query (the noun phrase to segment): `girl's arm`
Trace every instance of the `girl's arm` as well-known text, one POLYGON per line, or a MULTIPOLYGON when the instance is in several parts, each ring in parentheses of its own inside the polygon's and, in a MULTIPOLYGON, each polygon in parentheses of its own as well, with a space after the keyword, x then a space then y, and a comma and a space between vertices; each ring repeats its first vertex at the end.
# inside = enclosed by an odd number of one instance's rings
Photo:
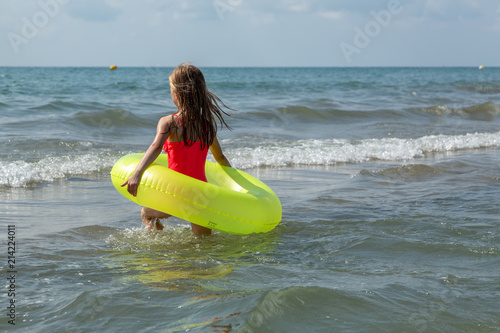
POLYGON ((211 146, 210 145, 210 150, 216 161, 221 165, 231 167, 231 164, 223 153, 217 138, 215 138, 211 146))
POLYGON ((155 138, 153 142, 148 149, 141 160, 133 173, 127 181, 121 185, 123 187, 127 185, 127 191, 132 195, 137 197, 137 190, 143 173, 147 167, 153 163, 160 154, 164 143, 169 136, 169 132, 171 121, 172 116, 168 116, 163 118, 158 122, 157 131, 155 138))

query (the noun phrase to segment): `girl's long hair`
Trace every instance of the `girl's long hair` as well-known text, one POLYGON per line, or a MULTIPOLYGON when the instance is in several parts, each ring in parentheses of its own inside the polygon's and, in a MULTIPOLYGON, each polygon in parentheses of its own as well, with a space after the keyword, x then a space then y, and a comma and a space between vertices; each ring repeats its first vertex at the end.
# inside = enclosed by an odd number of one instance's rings
POLYGON ((225 121, 223 115, 230 115, 222 109, 220 105, 228 109, 233 110, 228 107, 214 94, 207 89, 204 77, 200 69, 187 63, 183 63, 174 70, 169 77, 169 82, 177 94, 179 104, 179 108, 183 113, 182 121, 183 131, 183 140, 186 146, 192 145, 194 141, 201 141, 202 149, 211 146, 216 136, 218 128, 217 123, 217 119, 221 125, 231 129, 225 121))

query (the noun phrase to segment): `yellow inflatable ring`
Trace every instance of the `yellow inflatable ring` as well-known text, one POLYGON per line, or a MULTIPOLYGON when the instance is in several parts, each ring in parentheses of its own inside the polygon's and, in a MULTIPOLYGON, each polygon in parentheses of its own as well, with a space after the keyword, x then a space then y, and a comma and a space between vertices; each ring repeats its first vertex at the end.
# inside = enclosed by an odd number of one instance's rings
POLYGON ((267 232, 271 230, 281 221, 282 211, 280 200, 270 188, 258 179, 242 171, 207 161, 205 167, 207 183, 168 169, 168 154, 161 154, 143 173, 136 198, 129 194, 126 187, 120 187, 131 175, 144 154, 130 154, 121 158, 116 162, 111 171, 111 179, 117 191, 130 200, 140 205, 155 209, 199 225, 231 234, 238 234, 242 235, 267 232))

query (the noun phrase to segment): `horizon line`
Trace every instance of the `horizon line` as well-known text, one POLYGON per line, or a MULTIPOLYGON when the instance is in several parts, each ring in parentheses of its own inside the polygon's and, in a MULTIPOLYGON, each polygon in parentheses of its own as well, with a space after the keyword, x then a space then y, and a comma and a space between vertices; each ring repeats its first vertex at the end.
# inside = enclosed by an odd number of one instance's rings
MULTIPOLYGON (((320 65, 316 66, 305 66, 303 65, 291 66, 232 66, 194 65, 198 67, 209 68, 479 68, 499 68, 500 65, 493 65, 489 66, 485 65, 415 65, 393 65, 389 66, 381 65, 351 66, 324 66, 320 65)), ((48 65, 0 65, 0 68, 104 68, 109 69, 110 65, 54 65, 56 66, 48 65)), ((175 68, 179 65, 126 65, 120 66, 116 65, 117 69, 122 68, 175 68)))

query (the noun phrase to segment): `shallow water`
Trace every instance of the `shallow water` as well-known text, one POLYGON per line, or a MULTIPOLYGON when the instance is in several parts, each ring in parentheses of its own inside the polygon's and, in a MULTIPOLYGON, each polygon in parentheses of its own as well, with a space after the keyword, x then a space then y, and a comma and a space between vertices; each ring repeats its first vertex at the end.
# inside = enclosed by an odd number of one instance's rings
MULTIPOLYGON (((498 131, 500 70, 450 69, 205 69, 208 85, 229 105, 241 110, 229 118, 234 131, 221 131, 221 141, 231 163, 266 182, 279 195, 283 208, 283 221, 272 233, 244 236, 216 233, 208 239, 193 238, 185 221, 171 217, 164 232, 148 232, 140 227, 140 208, 115 192, 108 175, 112 165, 123 154, 147 149, 158 118, 174 109, 164 97, 169 69, 125 69, 112 73, 99 69, 52 69, 0 68, 1 114, 0 180, 3 244, 7 245, 7 225, 15 225, 16 249, 16 330, 23 332, 228 332, 496 332, 500 330, 500 257, 499 253, 500 135, 498 131)), ((13 328, 5 314, 0 329, 8 333, 13 328)), ((7 250, 0 265, 7 278, 7 250)), ((1 304, 6 309, 9 299, 6 294, 1 304)))

